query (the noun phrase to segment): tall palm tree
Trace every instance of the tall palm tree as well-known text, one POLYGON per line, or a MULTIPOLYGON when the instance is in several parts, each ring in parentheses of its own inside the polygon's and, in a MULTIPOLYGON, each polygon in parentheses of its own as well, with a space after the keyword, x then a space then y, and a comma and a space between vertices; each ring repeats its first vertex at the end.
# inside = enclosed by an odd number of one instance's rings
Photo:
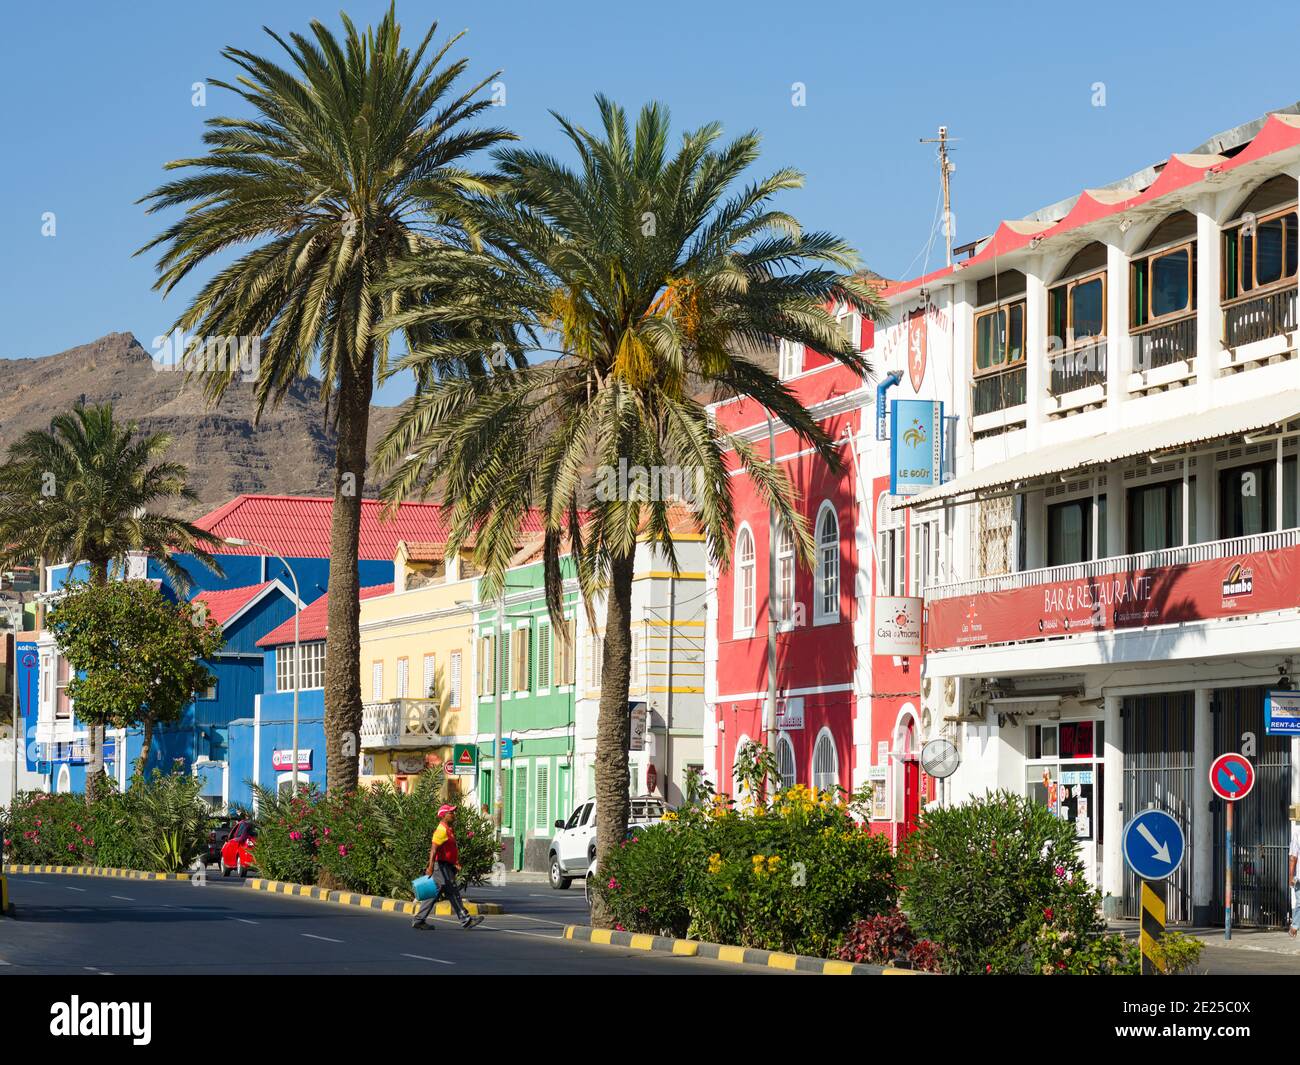
MULTIPOLYGON (((342 40, 314 20, 310 35, 291 34, 288 41, 266 30, 288 55, 287 68, 243 49, 227 48, 221 53, 242 71, 235 84, 212 82, 238 94, 252 115, 208 119, 207 154, 171 162, 167 168, 194 171, 146 195, 150 212, 185 204, 185 214, 140 251, 162 246, 157 287, 167 293, 206 260, 245 242, 256 245, 215 273, 176 322, 178 327, 203 337, 261 338, 255 390, 258 416, 319 361, 323 402, 337 434, 330 556, 330 593, 324 689, 328 787, 345 790, 356 785, 361 717, 358 548, 372 390, 388 361, 388 333, 378 330, 386 317, 403 308, 406 296, 376 294, 371 285, 397 262, 465 238, 455 219, 458 201, 468 192, 485 193, 490 185, 460 165, 474 152, 513 138, 502 129, 466 126, 492 102, 479 94, 491 77, 464 90, 457 85, 467 62, 442 63, 458 36, 430 51, 435 23, 414 50, 404 47, 392 6, 377 28, 359 32, 345 14, 342 40)), ((238 367, 200 366, 210 399, 219 398, 238 372, 238 367)))
MULTIPOLYGON (((770 205, 775 195, 802 185, 801 175, 786 168, 737 190, 734 185, 759 154, 759 137, 752 132, 721 146, 716 123, 685 134, 669 155, 669 114, 656 103, 642 108, 633 134, 620 107, 598 96, 602 128, 597 134, 559 119, 579 158, 576 169, 536 151, 504 150, 496 153, 509 195, 475 198, 471 223, 487 243, 460 254, 461 263, 415 259, 395 272, 391 285, 436 296, 394 318, 392 325, 417 325, 426 318, 498 332, 516 326, 512 348, 478 368, 471 358, 476 340, 462 335, 422 344, 403 361, 421 373, 425 386, 379 445, 389 502, 439 489, 452 504, 452 551, 472 537, 489 598, 500 586, 526 508, 539 505, 545 516, 544 567, 550 613, 560 615, 561 551, 571 551, 586 602, 605 596, 606 616, 596 758, 597 855, 604 856, 623 839, 627 825, 631 595, 637 538, 659 545, 676 568, 669 518, 674 501, 636 489, 621 495, 591 488, 621 466, 687 471, 714 562, 726 564, 734 529, 728 450, 796 534, 806 563, 812 556, 811 538, 787 479, 744 441, 722 430, 707 413, 708 394, 750 397, 796 432, 832 466, 839 466, 833 442, 790 392, 755 357, 784 338, 812 345, 863 376, 870 369, 854 344, 839 334, 827 305, 848 304, 867 316, 879 317, 882 307, 865 280, 853 275, 857 255, 830 233, 803 232, 794 218, 770 205), (519 357, 529 348, 557 352, 554 360, 529 364, 519 357)), ((595 920, 608 919, 598 900, 595 920)))
MULTIPOLYGON (((0 566, 42 558, 86 563, 91 584, 106 584, 112 566, 124 564, 129 551, 145 551, 154 557, 180 592, 190 588, 190 575, 172 558, 173 551, 187 551, 219 575, 219 564, 200 544, 204 532, 189 522, 156 508, 165 501, 195 501, 198 496, 188 485, 185 465, 157 461, 172 445, 169 434, 140 433, 138 423, 115 421, 111 404, 87 407, 80 402, 71 412, 53 417, 48 430, 31 430, 12 445, 0 470, 0 566)), ((94 800, 102 774, 104 722, 90 722, 91 750, 86 796, 94 800)))

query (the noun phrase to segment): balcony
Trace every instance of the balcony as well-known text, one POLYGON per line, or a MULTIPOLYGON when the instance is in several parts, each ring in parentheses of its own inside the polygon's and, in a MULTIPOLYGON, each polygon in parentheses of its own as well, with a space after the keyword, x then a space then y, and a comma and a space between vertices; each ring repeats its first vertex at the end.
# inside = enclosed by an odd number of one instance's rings
POLYGON ((1235 348, 1258 341, 1289 334, 1297 329, 1297 292, 1295 286, 1288 287, 1225 306, 1223 313, 1223 332, 1225 348, 1235 348))
POLYGON ((975 378, 973 385, 973 412, 975 416, 993 413, 1024 404, 1026 400, 1026 371, 1023 363, 1011 369, 975 378))
POLYGON ((940 651, 1081 636, 1102 632, 1203 621, 1300 608, 1300 581, 1296 581, 1296 567, 1300 565, 1300 528, 1267 533, 939 585, 926 590, 927 650, 940 651))
POLYGON ((1172 322, 1132 331, 1133 353, 1133 370, 1141 372, 1195 359, 1197 350, 1197 316, 1193 314, 1172 322))
POLYGON ((1049 388, 1052 395, 1058 397, 1093 386, 1106 384, 1108 345, 1105 337, 1101 337, 1093 342, 1081 345, 1071 350, 1053 355, 1049 360, 1049 388))
POLYGON ((381 702, 363 703, 363 717, 361 733, 361 746, 363 750, 415 748, 431 746, 440 742, 440 705, 437 699, 400 698, 381 702))

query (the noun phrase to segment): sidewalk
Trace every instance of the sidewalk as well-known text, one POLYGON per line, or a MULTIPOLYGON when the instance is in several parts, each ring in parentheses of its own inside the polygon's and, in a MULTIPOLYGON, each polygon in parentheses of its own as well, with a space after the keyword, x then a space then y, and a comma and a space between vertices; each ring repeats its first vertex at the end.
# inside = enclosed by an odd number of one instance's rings
MULTIPOLYGON (((1285 929, 1234 927, 1230 941, 1225 941, 1223 926, 1172 926, 1171 930, 1199 938, 1208 948, 1231 950, 1258 951, 1300 958, 1300 937, 1293 940, 1285 929)), ((1136 938, 1139 924, 1134 920, 1109 921, 1108 931, 1117 932, 1128 938, 1136 938)))

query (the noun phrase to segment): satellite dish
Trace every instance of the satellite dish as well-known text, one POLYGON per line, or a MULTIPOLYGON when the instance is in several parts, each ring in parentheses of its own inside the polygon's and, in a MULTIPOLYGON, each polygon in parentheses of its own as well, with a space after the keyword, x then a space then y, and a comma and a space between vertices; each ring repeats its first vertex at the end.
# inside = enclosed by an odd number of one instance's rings
POLYGON ((921 766, 926 774, 937 779, 943 779, 952 775, 960 763, 960 756, 954 744, 949 739, 937 738, 925 743, 921 753, 921 766))

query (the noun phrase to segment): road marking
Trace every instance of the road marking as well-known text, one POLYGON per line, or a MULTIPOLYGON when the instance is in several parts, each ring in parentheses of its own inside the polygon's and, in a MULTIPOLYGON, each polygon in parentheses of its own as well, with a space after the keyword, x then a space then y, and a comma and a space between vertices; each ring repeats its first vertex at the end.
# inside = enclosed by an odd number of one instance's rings
POLYGON ((84 889, 65 885, 66 889, 72 891, 76 892, 85 893, 87 889, 84 889))
POLYGON ((130 897, 113 895, 109 898, 125 901, 136 901, 130 897))
POLYGON ((523 935, 536 938, 555 939, 563 938, 562 933, 548 933, 534 932, 505 928, 493 928, 489 931, 511 934, 523 935))
POLYGON ((454 965, 455 963, 450 961, 419 955, 403 953, 401 956, 409 958, 447 965, 454 965))
POLYGON ((544 923, 564 927, 565 923, 544 919, 537 918, 526 915, 518 914, 510 914, 510 918, 528 920, 540 923, 544 923))
POLYGON ((0 965, 7 966, 12 965, 12 963, 3 959, 0 959, 0 965))
POLYGON ((256 925, 258 922, 250 919, 228 916, 227 919, 237 921, 248 924, 256 925))
POLYGON ((309 938, 336 943, 343 943, 343 940, 334 939, 327 937, 306 933, 301 933, 302 936, 309 938))

